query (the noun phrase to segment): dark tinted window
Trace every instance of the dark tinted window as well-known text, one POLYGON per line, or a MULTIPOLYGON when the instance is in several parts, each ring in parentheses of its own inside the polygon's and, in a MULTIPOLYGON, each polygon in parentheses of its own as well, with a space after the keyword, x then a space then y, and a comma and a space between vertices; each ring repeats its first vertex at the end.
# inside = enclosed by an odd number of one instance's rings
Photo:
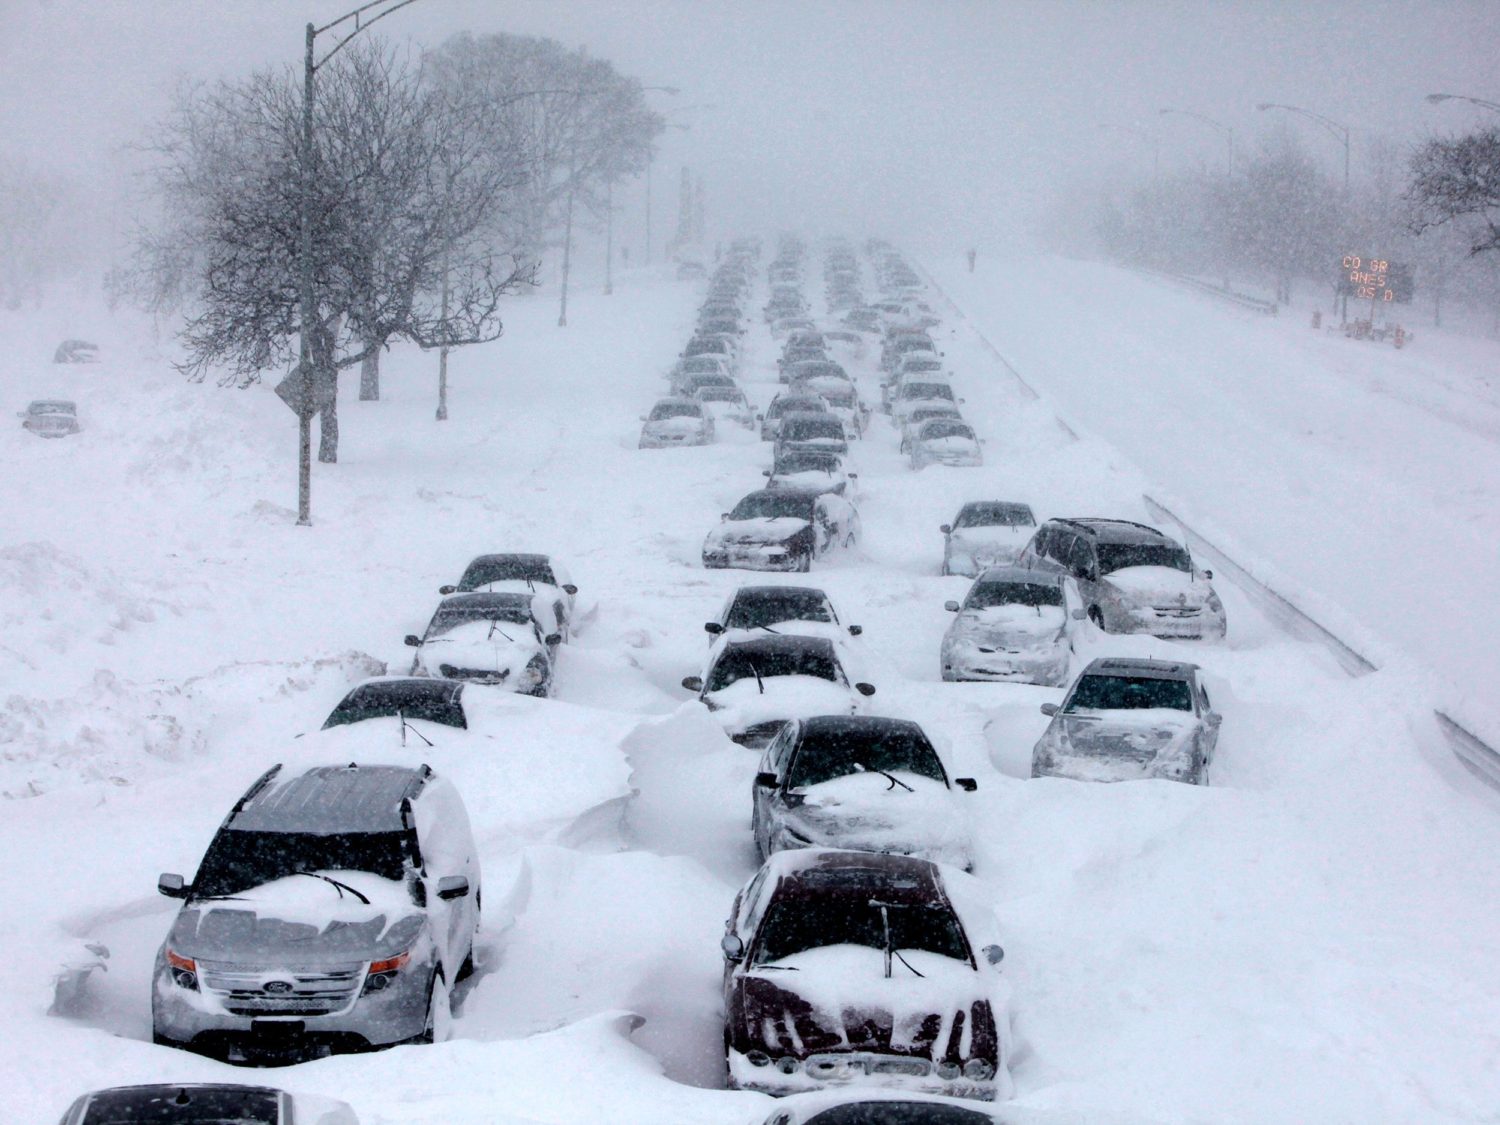
POLYGON ((989 1114, 963 1107, 937 1104, 928 1102, 883 1101, 845 1104, 822 1111, 807 1119, 806 1125, 994 1125, 996 1119, 989 1114))
POLYGON ((325 729, 375 718, 403 716, 408 719, 421 719, 462 729, 468 728, 461 703, 461 688, 448 683, 413 681, 392 681, 364 684, 350 691, 329 716, 324 725, 325 729))
POLYGON ((152 1087, 145 1089, 106 1090, 91 1095, 82 1125, 236 1125, 275 1125, 279 1120, 279 1098, 276 1091, 263 1088, 245 1087, 198 1088, 186 1087, 152 1087))
POLYGON ((214 898, 236 894, 272 881, 302 872, 363 871, 397 881, 403 880, 408 859, 416 863, 415 845, 407 832, 352 833, 328 835, 237 830, 231 827, 222 829, 214 838, 200 866, 193 888, 193 899, 214 898))
POLYGON ((783 440, 795 441, 828 438, 844 439, 844 432, 842 423, 837 417, 827 416, 825 417, 793 418, 784 423, 782 434, 783 440))
POLYGON ((903 385, 901 395, 902 399, 911 400, 927 399, 953 401, 954 395, 951 386, 945 383, 909 383, 903 385))
POLYGON ((721 690, 742 679, 754 679, 758 674, 762 679, 780 676, 806 676, 842 683, 842 673, 829 647, 819 646, 790 646, 781 650, 747 650, 742 647, 730 647, 722 653, 712 669, 706 689, 711 692, 721 690))
POLYGON ((699 405, 692 403, 659 403, 652 410, 649 417, 650 421, 659 421, 679 417, 685 417, 698 418, 702 416, 702 410, 699 405))
POLYGON ((1106 574, 1126 568, 1145 566, 1164 567, 1186 572, 1191 572, 1190 558, 1186 550, 1174 544, 1121 544, 1099 543, 1097 549, 1101 573, 1106 574))
POLYGON ((1019 605, 1028 607, 1063 606, 1062 589, 1053 584, 1014 582, 982 582, 976 584, 970 591, 965 601, 965 609, 978 609, 1006 605, 1019 605))
POLYGON ((1191 685, 1184 680, 1093 674, 1082 677, 1066 709, 1069 713, 1080 710, 1117 710, 1163 708, 1186 711, 1192 711, 1191 685))
POLYGON ((827 411, 826 403, 821 397, 813 396, 797 397, 787 396, 773 400, 768 412, 773 416, 796 412, 805 412, 818 413, 827 411))
POLYGON ((1024 527, 1035 526, 1034 516, 1028 505, 1009 503, 973 503, 964 505, 954 526, 961 527, 990 526, 1011 526, 1024 527))
POLYGON ((729 612, 726 628, 747 629, 773 625, 785 621, 803 621, 832 622, 833 617, 826 599, 821 592, 790 588, 772 593, 742 594, 736 598, 729 612))
POLYGON ((544 556, 505 555, 474 560, 465 571, 459 583, 459 590, 469 591, 481 586, 500 581, 524 581, 556 585, 551 567, 544 556))
MULTIPOLYGON (((921 950, 967 962, 970 958, 959 922, 948 906, 923 904, 878 906, 872 901, 852 899, 843 895, 806 899, 783 898, 773 903, 759 930, 755 964, 772 962, 810 949, 849 944, 896 951, 921 950)), ((879 887, 871 887, 870 899, 878 899, 879 887)), ((897 963, 892 974, 905 971, 897 963)))
POLYGON ((793 787, 815 785, 831 779, 861 772, 911 773, 946 783, 946 775, 932 746, 918 727, 902 725, 877 728, 809 731, 805 727, 794 758, 788 784, 793 787))
POLYGON ((788 452, 776 461, 773 470, 776 475, 806 472, 818 472, 833 473, 839 471, 842 463, 838 455, 824 452, 802 450, 788 452))
POLYGON ((815 498, 796 491, 767 492, 753 493, 742 499, 730 513, 730 518, 736 520, 760 518, 793 518, 811 521, 815 498))
POLYGON ((966 424, 955 419, 939 418, 929 420, 922 425, 917 438, 924 441, 948 438, 961 438, 973 440, 975 436, 973 430, 966 424))
MULTIPOLYGON (((531 621, 531 612, 528 602, 506 600, 487 604, 441 605, 436 611, 426 630, 425 639, 430 639, 443 635, 458 626, 474 622, 489 622, 498 624, 528 625, 531 621)), ((418 717, 407 711, 408 717, 418 717)))

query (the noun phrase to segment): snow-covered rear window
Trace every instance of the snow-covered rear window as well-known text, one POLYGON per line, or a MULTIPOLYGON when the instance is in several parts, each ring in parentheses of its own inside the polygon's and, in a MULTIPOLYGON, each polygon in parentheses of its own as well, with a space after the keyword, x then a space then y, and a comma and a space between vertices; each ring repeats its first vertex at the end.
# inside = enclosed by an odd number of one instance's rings
POLYGON ((714 664, 706 689, 710 692, 721 690, 743 679, 768 678, 784 676, 804 676, 842 683, 842 673, 829 648, 810 646, 797 646, 771 651, 761 650, 747 651, 736 646, 727 649, 714 664))
POLYGON ((1007 605, 1018 605, 1028 607, 1063 606, 1063 598, 1060 586, 1052 584, 1013 582, 981 582, 972 588, 965 602, 965 609, 978 609, 1007 605))
POLYGON ((1081 678, 1066 708, 1069 713, 1086 710, 1124 710, 1161 708, 1185 711, 1193 710, 1191 685, 1183 680, 1159 678, 1093 674, 1081 678))
POLYGON ((1175 544, 1122 544, 1098 543, 1097 550, 1100 573, 1105 574, 1126 568, 1148 566, 1169 568, 1185 572, 1191 572, 1191 562, 1187 551, 1175 544))
POLYGON ((193 900, 214 899, 234 895, 276 880, 300 874, 333 875, 340 871, 365 872, 398 882, 404 879, 408 862, 417 862, 415 843, 410 833, 402 831, 330 834, 238 830, 231 827, 221 830, 213 840, 201 864, 192 888, 193 900))
POLYGON ((943 1105, 930 1102, 891 1101, 883 1100, 878 1102, 862 1101, 832 1107, 807 1118, 805 1125, 923 1125, 994 1125, 996 1119, 989 1114, 958 1106, 943 1105))
POLYGON ((894 774, 904 772, 946 783, 946 775, 933 748, 917 727, 899 726, 875 731, 869 729, 805 731, 793 759, 788 785, 794 788, 815 785, 836 778, 863 772, 894 774))
POLYGON ((791 518, 811 521, 815 500, 813 496, 792 492, 756 492, 743 498, 730 513, 730 519, 737 520, 772 518, 791 518))

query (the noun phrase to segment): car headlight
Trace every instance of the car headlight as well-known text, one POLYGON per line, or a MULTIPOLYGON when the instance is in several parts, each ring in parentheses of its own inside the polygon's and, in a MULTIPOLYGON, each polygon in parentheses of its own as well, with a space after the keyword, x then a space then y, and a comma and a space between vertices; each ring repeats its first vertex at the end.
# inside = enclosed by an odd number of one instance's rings
POLYGON ((199 991, 199 982, 195 960, 181 956, 168 947, 165 951, 165 959, 168 972, 174 984, 183 989, 195 992, 199 991))
POLYGON ((398 974, 410 961, 410 952, 406 951, 389 958, 373 961, 369 965, 367 975, 360 995, 365 995, 386 989, 394 982, 398 974))

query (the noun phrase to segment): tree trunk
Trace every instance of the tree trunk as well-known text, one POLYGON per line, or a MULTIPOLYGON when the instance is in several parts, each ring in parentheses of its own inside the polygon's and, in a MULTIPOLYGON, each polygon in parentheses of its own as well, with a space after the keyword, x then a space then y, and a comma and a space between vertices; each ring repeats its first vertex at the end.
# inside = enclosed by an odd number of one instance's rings
POLYGON ((373 348, 361 363, 359 401, 378 401, 380 396, 379 349, 377 345, 373 348))
POLYGON ((338 450, 339 430, 337 412, 336 377, 333 382, 333 389, 319 415, 320 421, 320 434, 318 460, 322 463, 336 463, 338 458, 338 450))

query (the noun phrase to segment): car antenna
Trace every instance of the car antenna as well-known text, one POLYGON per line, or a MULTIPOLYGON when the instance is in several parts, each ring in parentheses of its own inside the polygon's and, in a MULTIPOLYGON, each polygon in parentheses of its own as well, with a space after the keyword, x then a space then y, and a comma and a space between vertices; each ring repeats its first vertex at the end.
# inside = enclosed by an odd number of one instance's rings
POLYGON ((408 722, 405 715, 404 709, 398 711, 398 715, 401 724, 402 746, 406 747, 406 738, 408 730, 422 740, 429 747, 433 747, 434 743, 408 722))

